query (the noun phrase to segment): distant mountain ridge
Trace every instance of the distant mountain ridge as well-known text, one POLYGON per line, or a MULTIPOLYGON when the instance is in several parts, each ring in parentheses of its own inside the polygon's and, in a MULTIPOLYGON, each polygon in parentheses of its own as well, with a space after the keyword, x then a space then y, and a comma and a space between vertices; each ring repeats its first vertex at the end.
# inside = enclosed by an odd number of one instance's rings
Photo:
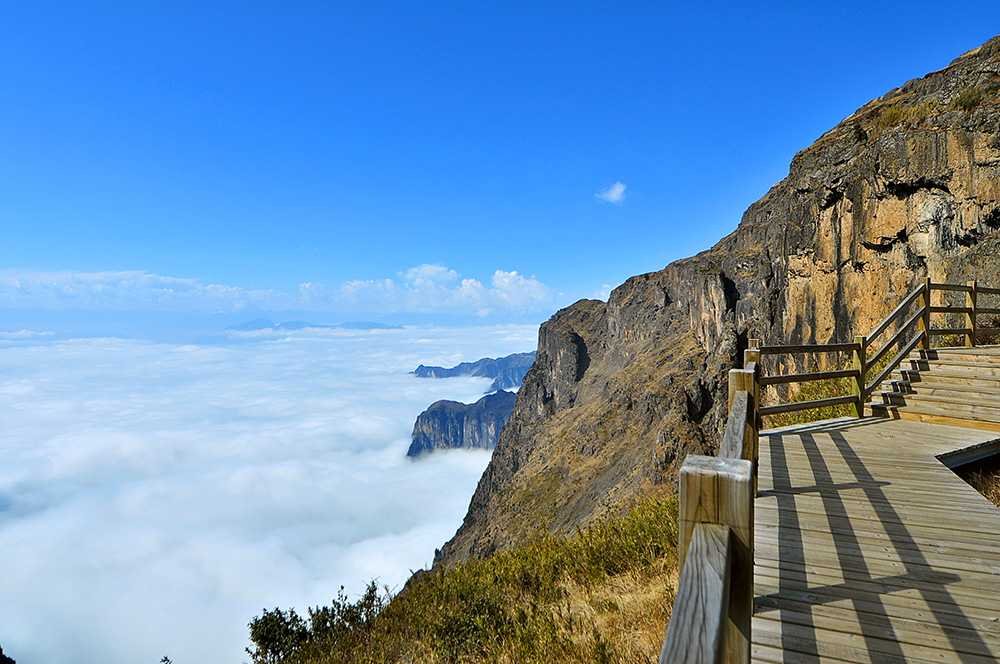
POLYGON ((437 449, 471 448, 476 449, 491 449, 495 447, 501 430, 511 415, 515 401, 514 393, 500 390, 483 397, 473 404, 465 404, 453 401, 443 400, 436 402, 418 416, 413 429, 411 445, 407 453, 407 457, 417 457, 437 449))
POLYGON ((353 321, 336 324, 318 324, 305 321, 287 321, 276 324, 267 319, 259 318, 240 324, 230 326, 225 329, 231 331, 260 331, 269 329, 291 331, 313 328, 324 329, 353 329, 364 330, 387 329, 403 329, 402 325, 390 325, 381 323, 365 321, 353 321))
POLYGON ((499 358, 483 358, 474 362, 464 362, 450 368, 420 365, 411 373, 422 378, 444 378, 464 376, 495 378, 488 391, 514 389, 519 387, 528 371, 535 362, 536 351, 518 353, 499 358))

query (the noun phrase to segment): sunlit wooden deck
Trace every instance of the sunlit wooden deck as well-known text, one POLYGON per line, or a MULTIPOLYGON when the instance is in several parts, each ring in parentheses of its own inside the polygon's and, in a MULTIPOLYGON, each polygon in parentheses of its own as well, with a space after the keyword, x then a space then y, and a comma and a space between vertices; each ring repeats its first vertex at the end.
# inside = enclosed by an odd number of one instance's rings
POLYGON ((752 660, 758 662, 943 662, 982 663, 1000 661, 1000 511, 945 466, 1000 450, 997 433, 910 421, 868 418, 839 420, 760 432, 759 495, 755 502, 754 611, 752 622, 752 660))

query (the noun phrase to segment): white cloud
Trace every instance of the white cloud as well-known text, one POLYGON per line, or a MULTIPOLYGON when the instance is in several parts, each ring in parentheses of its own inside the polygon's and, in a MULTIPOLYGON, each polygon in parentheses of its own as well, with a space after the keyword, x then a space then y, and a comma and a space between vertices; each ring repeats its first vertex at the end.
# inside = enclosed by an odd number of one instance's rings
POLYGON ((626 185, 620 182, 615 182, 614 184, 594 195, 598 198, 616 205, 620 205, 624 202, 626 185))
POLYGON ((24 329, 14 332, 0 332, 0 340, 20 340, 41 337, 53 336, 55 332, 49 331, 35 331, 24 329))
POLYGON ((454 534, 490 453, 482 452, 437 454, 413 464, 404 457, 415 416, 436 399, 475 400, 488 385, 485 379, 420 380, 406 373, 420 363, 446 365, 533 348, 536 326, 498 326, 473 329, 412 329, 371 332, 312 330, 279 339, 263 337, 228 346, 197 346, 100 339, 0 346, 0 570, 0 644, 17 661, 119 664, 158 661, 166 653, 176 662, 242 661, 249 620, 264 608, 328 604, 342 583, 355 597, 372 577, 398 588, 412 570, 430 563, 434 549, 454 534))
POLYGON ((0 307, 35 307, 53 310, 62 310, 71 308, 120 310, 141 309, 180 311, 238 311, 249 306, 264 308, 289 308, 293 302, 288 296, 276 291, 262 290, 247 291, 236 287, 214 284, 201 284, 197 279, 168 277, 137 271, 114 271, 90 273, 66 271, 40 272, 21 272, 6 270, 0 273, 0 307))
POLYGON ((534 277, 523 277, 516 271, 495 270, 489 288, 475 278, 467 278, 454 270, 441 265, 424 264, 409 269, 398 276, 398 281, 393 279, 354 281, 345 283, 338 288, 331 288, 319 283, 307 283, 300 286, 302 297, 312 306, 335 309, 349 303, 368 306, 371 311, 390 312, 415 312, 428 313, 439 312, 484 315, 495 313, 534 311, 553 306, 560 294, 534 277))
POLYGON ((236 312, 248 309, 277 311, 299 309, 353 313, 395 313, 400 312, 478 314, 483 312, 518 313, 552 307, 559 294, 533 277, 526 278, 513 271, 495 270, 490 289, 480 281, 442 265, 422 264, 411 268, 393 278, 347 281, 336 287, 317 282, 302 283, 294 293, 266 289, 250 290, 219 284, 203 284, 198 279, 166 277, 138 271, 88 273, 68 272, 30 272, 0 271, 0 307, 34 307, 53 310, 76 308, 92 310, 148 310, 214 312, 236 312))

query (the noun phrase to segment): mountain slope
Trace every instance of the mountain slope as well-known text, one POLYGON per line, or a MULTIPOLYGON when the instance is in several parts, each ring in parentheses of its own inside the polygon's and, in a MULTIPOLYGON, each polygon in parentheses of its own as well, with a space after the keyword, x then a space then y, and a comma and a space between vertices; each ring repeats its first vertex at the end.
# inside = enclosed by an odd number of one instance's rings
POLYGON ((525 378, 508 425, 503 429, 492 461, 479 484, 462 526, 434 562, 442 565, 509 547, 538 531, 567 532, 601 515, 621 512, 634 498, 672 491, 678 466, 688 452, 712 452, 725 420, 726 376, 751 336, 773 343, 812 343, 849 340, 850 335, 869 331, 925 274, 937 281, 962 282, 972 278, 1000 286, 1000 99, 1000 38, 995 38, 939 71, 912 81, 868 103, 793 158, 788 176, 748 209, 737 229, 708 251, 630 280, 613 291, 607 303, 585 299, 559 312, 540 329, 536 362, 525 378))

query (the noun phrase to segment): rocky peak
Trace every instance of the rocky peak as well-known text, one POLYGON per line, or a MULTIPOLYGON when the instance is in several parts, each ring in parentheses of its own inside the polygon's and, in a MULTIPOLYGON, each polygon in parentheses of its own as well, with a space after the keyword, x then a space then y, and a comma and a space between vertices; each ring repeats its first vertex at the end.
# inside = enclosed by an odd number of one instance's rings
POLYGON ((664 270, 631 278, 612 292, 607 303, 583 300, 559 312, 539 330, 538 359, 526 378, 492 460, 477 489, 462 527, 436 560, 444 564, 509 546, 540 529, 565 533, 601 514, 621 511, 634 499, 672 491, 677 467, 688 452, 712 452, 725 421, 726 375, 751 336, 775 343, 813 343, 848 340, 852 334, 869 331, 926 275, 937 281, 961 282, 973 278, 1000 285, 1000 37, 956 59, 947 68, 908 83, 865 105, 793 158, 788 176, 748 208, 736 230, 705 253, 669 264, 664 270))

